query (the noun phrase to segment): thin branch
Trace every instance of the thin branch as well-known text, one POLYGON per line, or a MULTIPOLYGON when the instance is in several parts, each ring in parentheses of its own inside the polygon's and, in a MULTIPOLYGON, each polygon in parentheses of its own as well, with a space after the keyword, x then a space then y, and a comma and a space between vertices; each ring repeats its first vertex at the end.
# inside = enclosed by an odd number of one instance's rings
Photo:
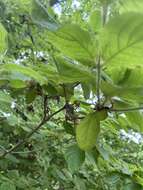
POLYGON ((5 151, 0 157, 2 159, 3 158, 10 153, 11 153, 19 147, 27 142, 28 139, 36 132, 48 121, 55 115, 59 113, 60 112, 65 109, 65 106, 61 108, 55 112, 50 115, 46 117, 45 118, 45 114, 42 120, 29 134, 22 140, 18 142, 15 146, 10 149, 5 151))
POLYGON ((48 107, 48 96, 46 95, 44 95, 44 101, 43 99, 44 103, 43 103, 44 117, 46 118, 47 115, 49 110, 48 107))
POLYGON ((127 108, 123 109, 113 108, 109 108, 109 111, 114 112, 128 112, 132 111, 143 110, 143 107, 135 107, 133 108, 127 108))
POLYGON ((100 99, 100 77, 101 73, 100 62, 100 55, 97 60, 97 65, 96 63, 97 71, 97 79, 96 84, 97 82, 96 87, 97 91, 96 89, 97 96, 97 107, 100 107, 100 102, 101 104, 100 99))

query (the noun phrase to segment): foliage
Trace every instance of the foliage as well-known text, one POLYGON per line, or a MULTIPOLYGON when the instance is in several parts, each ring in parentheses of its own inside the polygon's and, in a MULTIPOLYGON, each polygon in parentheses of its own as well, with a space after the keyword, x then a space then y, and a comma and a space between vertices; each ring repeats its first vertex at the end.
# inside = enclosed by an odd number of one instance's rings
POLYGON ((143 143, 137 144, 125 141, 120 135, 120 129, 128 130, 133 129, 141 134, 143 130, 142 93, 143 80, 142 75, 143 70, 142 65, 143 36, 142 19, 143 14, 142 9, 143 3, 138 0, 134 1, 130 0, 125 1, 119 0, 81 0, 76 2, 71 0, 66 1, 40 0, 19 1, 15 0, 0 0, 0 56, 1 60, 0 67, 0 146, 0 189, 7 189, 11 190, 22 189, 36 190, 59 189, 92 190, 96 189, 103 190, 143 190, 142 149, 143 143), (59 6, 60 14, 55 14, 55 6, 59 6))

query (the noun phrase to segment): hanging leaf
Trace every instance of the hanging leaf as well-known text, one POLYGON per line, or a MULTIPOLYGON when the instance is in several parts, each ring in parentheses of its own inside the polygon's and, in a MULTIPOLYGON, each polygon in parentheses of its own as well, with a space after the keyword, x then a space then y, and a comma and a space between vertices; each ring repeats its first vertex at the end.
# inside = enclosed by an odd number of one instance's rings
POLYGON ((43 27, 53 31, 57 29, 58 27, 58 23, 53 16, 54 15, 51 15, 45 7, 41 4, 39 0, 33 0, 32 9, 32 17, 35 23, 43 27))
POLYGON ((142 21, 143 14, 137 13, 127 13, 115 17, 109 21, 106 25, 104 29, 101 37, 102 45, 102 49, 104 62, 110 66, 122 66, 128 64, 128 66, 132 66, 142 65, 143 63, 143 58, 142 54, 143 48, 143 32, 142 34, 143 26, 143 19, 142 21))
POLYGON ((1 69, 8 72, 13 72, 13 73, 17 72, 21 74, 23 74, 29 77, 34 79, 42 84, 46 83, 46 79, 42 76, 36 71, 33 69, 32 68, 19 65, 15 64, 3 64, 5 65, 1 65, 0 69, 1 69))
POLYGON ((79 168, 83 163, 85 159, 85 155, 84 151, 82 151, 76 144, 74 145, 73 145, 67 148, 66 152, 65 153, 65 157, 68 164, 69 169, 73 172, 77 171, 79 168))
POLYGON ((80 28, 81 27, 75 24, 66 24, 58 29, 56 32, 48 32, 48 40, 61 52, 66 56, 70 56, 69 57, 81 62, 82 64, 93 65, 94 65, 96 55, 96 51, 94 41, 91 37, 91 35, 86 31, 80 28))
POLYGON ((77 127, 76 130, 76 136, 77 142, 80 148, 86 151, 91 149, 95 146, 100 130, 100 121, 105 119, 107 116, 107 112, 104 110, 101 111, 92 113, 91 113, 86 116, 77 127))

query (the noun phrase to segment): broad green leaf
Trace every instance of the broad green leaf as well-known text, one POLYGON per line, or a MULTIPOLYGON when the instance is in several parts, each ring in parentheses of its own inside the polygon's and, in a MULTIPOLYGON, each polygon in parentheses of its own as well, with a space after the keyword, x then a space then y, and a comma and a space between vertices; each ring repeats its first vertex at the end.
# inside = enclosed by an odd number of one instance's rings
POLYGON ((143 13, 143 1, 141 0, 120 0, 120 4, 119 11, 120 13, 129 12, 138 12, 143 13))
POLYGON ((7 37, 7 33, 5 29, 1 23, 0 24, 0 54, 2 54, 6 51, 7 47, 7 42, 6 41, 7 37))
POLYGON ((121 87, 124 87, 129 88, 127 87, 133 88, 142 87, 143 85, 143 65, 138 66, 133 68, 128 66, 129 65, 125 66, 118 66, 118 65, 115 67, 107 68, 106 72, 109 76, 115 85, 117 85, 121 87))
POLYGON ((81 81, 86 82, 84 81, 89 82, 90 82, 94 80, 96 80, 95 77, 88 68, 83 65, 79 64, 75 64, 71 62, 66 61, 63 59, 59 57, 56 58, 56 63, 57 69, 61 78, 66 84, 66 80, 67 78, 67 82, 83 82, 81 81))
POLYGON ((92 39, 91 35, 86 31, 80 28, 81 27, 75 24, 66 24, 58 29, 57 31, 53 32, 48 32, 48 40, 62 53, 66 56, 67 56, 76 60, 82 63, 82 64, 93 65, 94 65, 96 55, 96 51, 94 39, 92 39))
POLYGON ((56 68, 50 65, 38 65, 36 68, 37 72, 41 75, 47 78, 47 80, 53 81, 54 82, 58 84, 63 83, 69 83, 86 81, 87 83, 95 81, 95 77, 96 78, 92 72, 85 66, 78 63, 79 64, 72 63, 74 62, 69 62, 59 57, 56 57, 55 62, 56 60, 56 68))
POLYGON ((100 131, 100 122, 97 117, 97 113, 91 113, 87 115, 81 122, 77 127, 76 130, 76 136, 77 142, 80 148, 86 151, 91 149, 95 146, 97 139, 98 136, 100 131))
POLYGON ((58 73, 56 68, 50 65, 45 65, 39 64, 41 65, 37 65, 37 67, 35 67, 38 73, 43 76, 47 78, 49 80, 57 83, 57 84, 61 83, 60 77, 58 73))
POLYGON ((114 83, 110 83, 107 81, 102 81, 102 85, 101 87, 102 91, 107 98, 119 97, 120 98, 124 100, 125 101, 132 102, 133 104, 142 103, 143 101, 142 97, 143 95, 143 91, 142 87, 130 87, 128 84, 128 87, 123 87, 112 84, 114 83))
POLYGON ((131 67, 125 66, 121 66, 121 67, 117 65, 116 67, 109 67, 104 71, 106 71, 106 75, 102 77, 101 86, 102 91, 106 97, 112 97, 116 96, 122 99, 122 98, 129 101, 131 100, 132 101, 140 103, 142 102, 143 88, 142 90, 143 80, 142 74, 143 72, 143 67, 141 66, 131 67))
POLYGON ((131 12, 133 13, 128 13, 117 16, 111 19, 105 26, 101 36, 102 44, 102 52, 105 65, 106 64, 111 67, 112 66, 118 66, 116 65, 126 66, 126 64, 133 67, 137 65, 142 65, 143 63, 143 58, 142 54, 143 48, 143 19, 142 21, 143 14, 137 13, 135 13, 131 12))
POLYGON ((73 145, 67 148, 66 152, 65 153, 65 158, 68 164, 69 169, 73 172, 77 171, 79 168, 83 163, 85 159, 85 155, 84 151, 82 151, 76 144, 74 145, 73 145))
POLYGON ((100 10, 96 10, 93 12, 91 12, 89 20, 89 25, 92 29, 94 32, 99 32, 102 26, 102 25, 101 11, 100 10))
POLYGON ((32 17, 35 23, 43 27, 53 31, 54 29, 55 31, 58 27, 58 22, 54 19, 53 15, 50 14, 50 12, 48 12, 48 10, 43 6, 39 0, 33 0, 32 9, 32 17))
POLYGON ((0 68, 1 69, 8 72, 13 72, 13 73, 17 72, 25 75, 29 77, 34 79, 42 84, 46 83, 46 79, 42 76, 36 71, 33 69, 29 67, 19 65, 15 64, 3 64, 5 65, 1 65, 0 68))

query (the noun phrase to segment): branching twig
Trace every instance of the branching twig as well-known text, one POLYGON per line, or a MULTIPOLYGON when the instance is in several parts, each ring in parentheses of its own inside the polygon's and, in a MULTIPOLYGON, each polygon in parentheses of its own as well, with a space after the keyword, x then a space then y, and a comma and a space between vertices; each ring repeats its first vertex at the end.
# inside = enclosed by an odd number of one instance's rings
POLYGON ((60 112, 65 109, 65 106, 61 108, 55 112, 50 115, 46 117, 45 118, 45 114, 42 120, 29 134, 22 140, 18 142, 15 146, 10 149, 5 151, 0 157, 2 159, 3 158, 10 153, 11 153, 19 147, 27 142, 28 139, 36 132, 48 121, 55 115, 59 113, 60 112))

